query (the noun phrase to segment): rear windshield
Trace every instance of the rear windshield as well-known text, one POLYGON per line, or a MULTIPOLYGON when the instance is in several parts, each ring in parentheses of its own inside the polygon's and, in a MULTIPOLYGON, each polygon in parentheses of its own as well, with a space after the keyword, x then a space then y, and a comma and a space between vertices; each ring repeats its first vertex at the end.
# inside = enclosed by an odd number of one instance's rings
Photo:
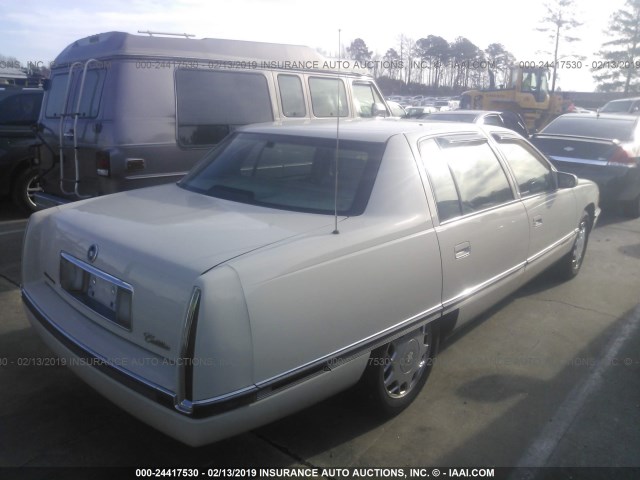
POLYGON ((474 123, 476 119, 477 115, 472 113, 468 114, 455 114, 431 114, 427 119, 434 121, 450 121, 455 122, 474 123))
POLYGON ((41 92, 26 93, 20 92, 7 97, 0 101, 0 125, 30 125, 37 122, 41 106, 43 93, 41 92))
MULTIPOLYGON (((316 213, 334 214, 335 204, 336 140, 329 139, 241 132, 233 134, 205 157, 179 184, 183 188, 214 197, 273 208, 316 213)), ((385 147, 384 143, 345 141, 339 141, 337 208, 340 215, 360 215, 367 204, 385 147)))
POLYGON ((620 118, 598 118, 594 115, 593 117, 576 117, 571 114, 557 118, 541 131, 542 134, 556 134, 588 137, 608 139, 612 140, 629 141, 633 139, 633 135, 637 118, 636 117, 620 116, 620 118))
POLYGON ((631 109, 633 101, 629 100, 625 100, 623 101, 613 101, 606 104, 600 109, 600 112, 615 112, 613 113, 629 112, 631 109))

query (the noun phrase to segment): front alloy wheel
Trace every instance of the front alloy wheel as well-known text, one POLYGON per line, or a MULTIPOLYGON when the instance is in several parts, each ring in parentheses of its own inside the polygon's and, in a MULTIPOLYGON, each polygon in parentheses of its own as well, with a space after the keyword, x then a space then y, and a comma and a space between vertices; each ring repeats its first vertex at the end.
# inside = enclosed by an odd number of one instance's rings
POLYGON ((583 262, 586 251, 591 224, 589 213, 584 212, 579 223, 575 240, 571 251, 558 262, 559 273, 562 279, 569 280, 575 277, 579 272, 583 262))

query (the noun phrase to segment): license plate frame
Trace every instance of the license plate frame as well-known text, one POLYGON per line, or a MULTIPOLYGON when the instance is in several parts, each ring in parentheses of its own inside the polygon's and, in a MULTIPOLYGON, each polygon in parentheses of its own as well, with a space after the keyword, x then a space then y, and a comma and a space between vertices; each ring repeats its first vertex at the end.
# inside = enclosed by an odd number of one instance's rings
POLYGON ((65 252, 61 252, 60 265, 60 281, 62 289, 78 301, 105 319, 129 331, 132 329, 131 311, 133 299, 133 286, 70 255, 65 252))

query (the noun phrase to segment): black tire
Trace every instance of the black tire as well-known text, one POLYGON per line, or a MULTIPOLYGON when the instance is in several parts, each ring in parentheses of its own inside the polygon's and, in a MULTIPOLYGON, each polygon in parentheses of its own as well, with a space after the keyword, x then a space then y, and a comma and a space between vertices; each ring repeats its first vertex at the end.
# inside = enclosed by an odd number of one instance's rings
POLYGON ((28 214, 32 213, 37 210, 37 208, 33 196, 34 193, 42 190, 38 181, 39 174, 39 170, 35 168, 29 167, 19 173, 15 179, 12 189, 12 199, 15 205, 28 214))
POLYGON ((583 263, 591 227, 591 219, 589 214, 585 211, 582 216, 578 225, 578 232, 573 244, 571 251, 558 262, 557 268, 559 276, 562 280, 569 280, 577 276, 583 263))
POLYGON ((439 337, 437 328, 432 322, 377 349, 372 352, 362 380, 362 385, 365 389, 371 406, 375 412, 387 416, 396 415, 412 403, 425 384, 433 366, 438 347, 439 337))
POLYGON ((631 218, 640 218, 640 194, 635 199, 629 202, 624 205, 624 214, 631 218))

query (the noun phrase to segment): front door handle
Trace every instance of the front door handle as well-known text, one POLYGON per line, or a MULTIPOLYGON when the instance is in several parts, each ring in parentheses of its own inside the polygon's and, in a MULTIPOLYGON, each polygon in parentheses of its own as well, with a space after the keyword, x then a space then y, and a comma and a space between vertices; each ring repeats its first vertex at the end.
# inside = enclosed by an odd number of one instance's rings
POLYGON ((543 222, 541 214, 533 217, 533 227, 537 227, 542 226, 543 222))
POLYGON ((460 259, 469 256, 471 252, 470 242, 468 241, 458 244, 454 247, 454 251, 455 257, 456 259, 460 259))

